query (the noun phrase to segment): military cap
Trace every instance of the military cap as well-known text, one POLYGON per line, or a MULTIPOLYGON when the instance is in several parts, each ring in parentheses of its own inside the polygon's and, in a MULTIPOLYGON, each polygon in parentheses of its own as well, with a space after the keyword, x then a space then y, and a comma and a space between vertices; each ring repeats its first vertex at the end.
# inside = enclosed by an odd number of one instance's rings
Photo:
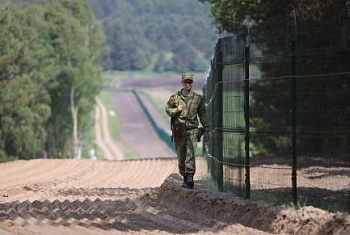
POLYGON ((193 82, 193 74, 191 73, 183 73, 182 76, 182 81, 187 80, 192 80, 193 82))

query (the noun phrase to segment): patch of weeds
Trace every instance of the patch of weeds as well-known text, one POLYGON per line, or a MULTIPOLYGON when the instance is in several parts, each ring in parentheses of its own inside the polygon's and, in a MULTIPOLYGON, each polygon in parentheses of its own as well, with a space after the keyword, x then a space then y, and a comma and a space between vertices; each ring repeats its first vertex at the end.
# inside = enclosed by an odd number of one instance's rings
POLYGON ((131 160, 140 159, 140 155, 135 151, 130 149, 127 149, 123 151, 125 155, 124 154, 125 158, 126 159, 131 160))
POLYGON ((216 182, 209 176, 211 175, 207 175, 202 178, 202 182, 205 189, 211 192, 213 192, 218 191, 218 187, 216 182))
POLYGON ((290 202, 287 204, 282 205, 282 208, 293 208, 297 210, 302 208, 302 207, 306 206, 306 204, 299 201, 295 202, 297 203, 291 202, 290 202))

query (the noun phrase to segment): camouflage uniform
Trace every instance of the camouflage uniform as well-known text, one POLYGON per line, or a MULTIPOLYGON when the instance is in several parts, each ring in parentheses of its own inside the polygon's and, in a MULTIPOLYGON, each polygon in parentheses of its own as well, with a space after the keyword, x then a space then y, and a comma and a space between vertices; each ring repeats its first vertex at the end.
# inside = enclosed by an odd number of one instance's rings
MULTIPOLYGON (((179 173, 184 177, 185 182, 188 175, 194 175, 196 171, 195 158, 195 152, 197 145, 197 137, 199 122, 200 121, 205 131, 208 131, 209 126, 206 120, 206 109, 203 97, 199 94, 191 90, 187 96, 184 96, 181 91, 179 91, 171 95, 166 105, 165 110, 168 116, 172 117, 174 120, 174 122, 180 122, 185 124, 186 128, 185 134, 179 136, 173 135, 175 144, 178 160, 179 173), (182 104, 184 109, 180 112, 177 111, 177 107, 182 104), (188 111, 189 105, 190 109, 188 111)), ((184 81, 184 75, 183 78, 184 81)))

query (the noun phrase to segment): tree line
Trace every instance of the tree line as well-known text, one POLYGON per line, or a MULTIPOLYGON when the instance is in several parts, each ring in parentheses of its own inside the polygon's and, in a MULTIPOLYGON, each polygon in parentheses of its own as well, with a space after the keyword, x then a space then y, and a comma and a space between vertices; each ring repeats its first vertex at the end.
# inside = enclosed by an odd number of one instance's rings
MULTIPOLYGON (((316 60, 305 58, 298 64, 298 74, 314 74, 331 73, 349 71, 349 16, 344 1, 330 2, 318 0, 298 1, 287 0, 281 4, 278 0, 260 1, 239 0, 234 2, 223 0, 200 0, 203 4, 195 0, 103 0, 34 0, 30 1, 18 0, 2 0, 0 7, 0 160, 16 159, 27 159, 45 156, 49 157, 70 156, 79 157, 84 146, 89 145, 89 130, 93 122, 92 112, 94 103, 94 98, 99 92, 102 84, 101 75, 102 69, 112 70, 201 71, 207 69, 207 61, 211 56, 215 40, 213 18, 219 32, 244 33, 246 29, 245 20, 248 15, 252 24, 253 40, 260 42, 262 53, 278 53, 286 49, 288 42, 281 34, 288 25, 282 22, 288 22, 292 5, 296 13, 299 32, 318 32, 317 36, 305 33, 298 41, 298 48, 326 48, 324 56, 312 55, 316 60), (213 17, 207 16, 209 9, 213 17)), ((271 126, 287 122, 289 118, 283 119, 271 119, 275 110, 281 109, 281 100, 267 100, 262 91, 272 89, 260 82, 260 86, 253 87, 256 100, 260 101, 257 110, 271 107, 267 116, 258 116, 259 121, 271 126)), ((264 77, 275 77, 288 69, 284 61, 274 61, 274 65, 266 64, 260 67, 264 77)), ((336 108, 349 100, 349 92, 342 92, 343 97, 320 97, 318 104, 330 103, 336 108)), ((327 86, 328 90, 347 89, 349 81, 348 77, 342 77, 336 82, 337 86, 327 86)), ((342 116, 329 119, 332 125, 341 125, 348 129, 348 120, 342 116)), ((321 88, 318 81, 305 78, 299 87, 321 88)), ((323 125, 324 117, 311 117, 316 126, 323 125)), ((279 146, 278 139, 271 139, 265 146, 279 146)), ((279 84, 276 90, 289 85, 279 84)), ((315 105, 305 100, 303 105, 315 105)), ((308 106, 309 109, 317 109, 317 106, 308 106)))
POLYGON ((214 27, 208 14, 210 5, 200 3, 196 0, 145 0, 141 1, 109 0, 100 1, 94 0, 2 0, 0 7, 0 161, 15 159, 30 159, 40 157, 73 157, 78 158, 92 147, 94 137, 92 133, 94 98, 100 91, 102 83, 101 72, 105 70, 139 70, 168 71, 206 71, 211 53, 211 42, 215 41, 214 27))
POLYGON ((213 23, 213 19, 209 14, 209 4, 205 4, 201 3, 197 0, 144 0, 140 1, 136 0, 86 0, 91 6, 97 18, 102 24, 110 51, 104 59, 104 68, 107 70, 147 70, 163 72, 166 71, 181 72, 186 71, 206 71, 209 65, 209 61, 212 56, 212 47, 216 41, 215 26, 213 23))
POLYGON ((29 3, 21 1, 3 1, 0 6, 0 161, 19 158, 20 159, 28 159, 40 157, 80 157, 82 146, 88 138, 87 133, 93 123, 92 111, 94 104, 94 97, 99 93, 101 85, 101 66, 105 40, 102 28, 97 21, 89 6, 84 0, 42 0, 29 3))

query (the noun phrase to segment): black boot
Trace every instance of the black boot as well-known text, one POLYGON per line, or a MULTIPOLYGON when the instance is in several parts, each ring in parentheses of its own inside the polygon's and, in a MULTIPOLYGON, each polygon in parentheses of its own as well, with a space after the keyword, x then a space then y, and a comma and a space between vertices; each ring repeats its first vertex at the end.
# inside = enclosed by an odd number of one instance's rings
POLYGON ((194 185, 193 174, 188 174, 186 182, 187 186, 191 189, 193 189, 194 185))
POLYGON ((181 186, 181 187, 186 188, 188 188, 187 183, 188 174, 186 174, 182 177, 184 178, 183 183, 181 186))

